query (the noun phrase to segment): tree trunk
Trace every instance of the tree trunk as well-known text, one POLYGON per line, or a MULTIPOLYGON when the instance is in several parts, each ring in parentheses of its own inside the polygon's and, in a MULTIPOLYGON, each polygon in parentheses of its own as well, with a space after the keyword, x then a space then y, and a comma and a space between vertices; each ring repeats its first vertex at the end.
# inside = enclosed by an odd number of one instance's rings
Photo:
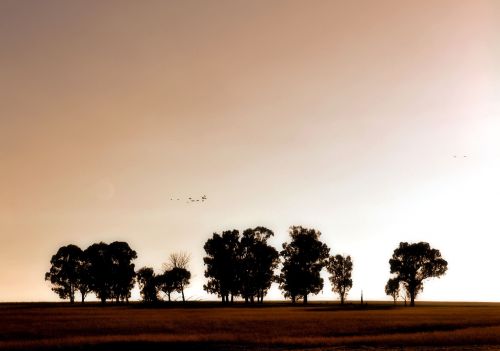
POLYGON ((340 302, 342 306, 343 304, 344 306, 344 296, 342 293, 340 296, 341 300, 340 302))
POLYGON ((184 304, 185 301, 185 297, 183 287, 181 287, 182 300, 184 304))
POLYGON ((307 297, 309 295, 305 294, 303 300, 303 304, 307 304, 308 300, 307 297))
POLYGON ((413 307, 415 306, 415 294, 416 293, 412 292, 410 294, 410 306, 413 307))

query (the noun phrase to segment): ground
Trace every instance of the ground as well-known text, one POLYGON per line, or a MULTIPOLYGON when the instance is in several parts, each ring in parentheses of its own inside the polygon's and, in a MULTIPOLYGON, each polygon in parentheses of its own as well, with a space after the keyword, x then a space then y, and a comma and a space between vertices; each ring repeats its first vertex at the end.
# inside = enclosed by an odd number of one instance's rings
POLYGON ((500 350, 500 304, 464 303, 422 303, 414 308, 381 303, 369 303, 365 306, 353 304, 342 307, 337 304, 325 303, 313 303, 306 307, 301 305, 293 306, 283 303, 268 303, 263 306, 248 307, 242 304, 226 308, 214 303, 191 303, 186 305, 178 304, 149 307, 141 304, 100 306, 96 304, 79 305, 59 304, 0 304, 0 350, 13 349, 50 349, 109 350, 113 349, 168 350, 348 350, 356 349, 379 350, 500 350))

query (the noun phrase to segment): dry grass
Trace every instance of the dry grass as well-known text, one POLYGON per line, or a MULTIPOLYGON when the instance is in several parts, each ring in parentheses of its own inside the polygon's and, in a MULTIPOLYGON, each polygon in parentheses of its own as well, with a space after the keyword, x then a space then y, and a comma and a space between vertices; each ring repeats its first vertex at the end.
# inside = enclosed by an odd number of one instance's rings
POLYGON ((80 349, 114 349, 118 346, 122 349, 203 349, 208 350, 225 349, 335 349, 346 347, 356 348, 361 347, 392 348, 409 347, 427 349, 431 347, 473 349, 500 349, 500 304, 436 304, 407 308, 401 307, 393 308, 389 305, 375 305, 365 309, 358 309, 352 306, 341 310, 338 305, 314 304, 309 307, 280 305, 252 308, 242 306, 223 308, 202 304, 185 308, 143 308, 139 305, 104 307, 94 305, 82 307, 59 304, 36 305, 30 304, 0 304, 0 349, 51 349, 55 348, 80 349))

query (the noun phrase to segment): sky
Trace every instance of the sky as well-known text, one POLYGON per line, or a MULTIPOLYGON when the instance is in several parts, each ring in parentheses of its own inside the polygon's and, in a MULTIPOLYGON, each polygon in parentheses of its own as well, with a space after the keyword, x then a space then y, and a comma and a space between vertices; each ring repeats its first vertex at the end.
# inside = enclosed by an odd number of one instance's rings
MULTIPOLYGON (((0 301, 57 301, 44 277, 51 257, 60 246, 72 243, 84 248, 96 242, 126 241, 138 252, 137 267, 153 266, 159 273, 170 252, 190 252, 193 278, 186 295, 191 300, 218 298, 203 292, 203 244, 214 232, 265 225, 276 233, 271 243, 279 249, 291 224, 317 228, 333 254, 351 254, 354 263, 353 284, 349 299, 358 300, 362 289, 366 300, 388 299, 383 290, 390 275, 388 260, 400 241, 426 241, 441 252, 450 265, 446 276, 427 282, 421 300, 500 301, 499 259, 500 229, 500 2, 492 0, 374 1, 215 0, 211 1, 28 1, 0 0, 0 301), (174 199, 207 196, 206 202, 189 203, 174 199)), ((317 299, 336 300, 325 275, 325 287, 317 299)), ((274 285, 268 298, 282 299, 280 291, 274 285)))

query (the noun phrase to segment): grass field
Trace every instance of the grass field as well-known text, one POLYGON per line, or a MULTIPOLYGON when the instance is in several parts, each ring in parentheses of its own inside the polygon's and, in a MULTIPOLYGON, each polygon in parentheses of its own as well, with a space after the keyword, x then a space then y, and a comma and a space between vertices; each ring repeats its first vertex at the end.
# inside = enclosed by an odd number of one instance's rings
POLYGON ((200 303, 183 307, 179 305, 154 308, 148 308, 138 304, 126 306, 114 306, 51 304, 0 304, 0 349, 61 349, 136 350, 291 350, 396 349, 427 350, 492 350, 500 349, 500 304, 475 304, 445 303, 421 304, 414 308, 372 303, 363 308, 353 305, 342 308, 335 304, 314 303, 307 307, 284 304, 268 304, 255 308, 242 306, 222 307, 216 304, 200 303))

